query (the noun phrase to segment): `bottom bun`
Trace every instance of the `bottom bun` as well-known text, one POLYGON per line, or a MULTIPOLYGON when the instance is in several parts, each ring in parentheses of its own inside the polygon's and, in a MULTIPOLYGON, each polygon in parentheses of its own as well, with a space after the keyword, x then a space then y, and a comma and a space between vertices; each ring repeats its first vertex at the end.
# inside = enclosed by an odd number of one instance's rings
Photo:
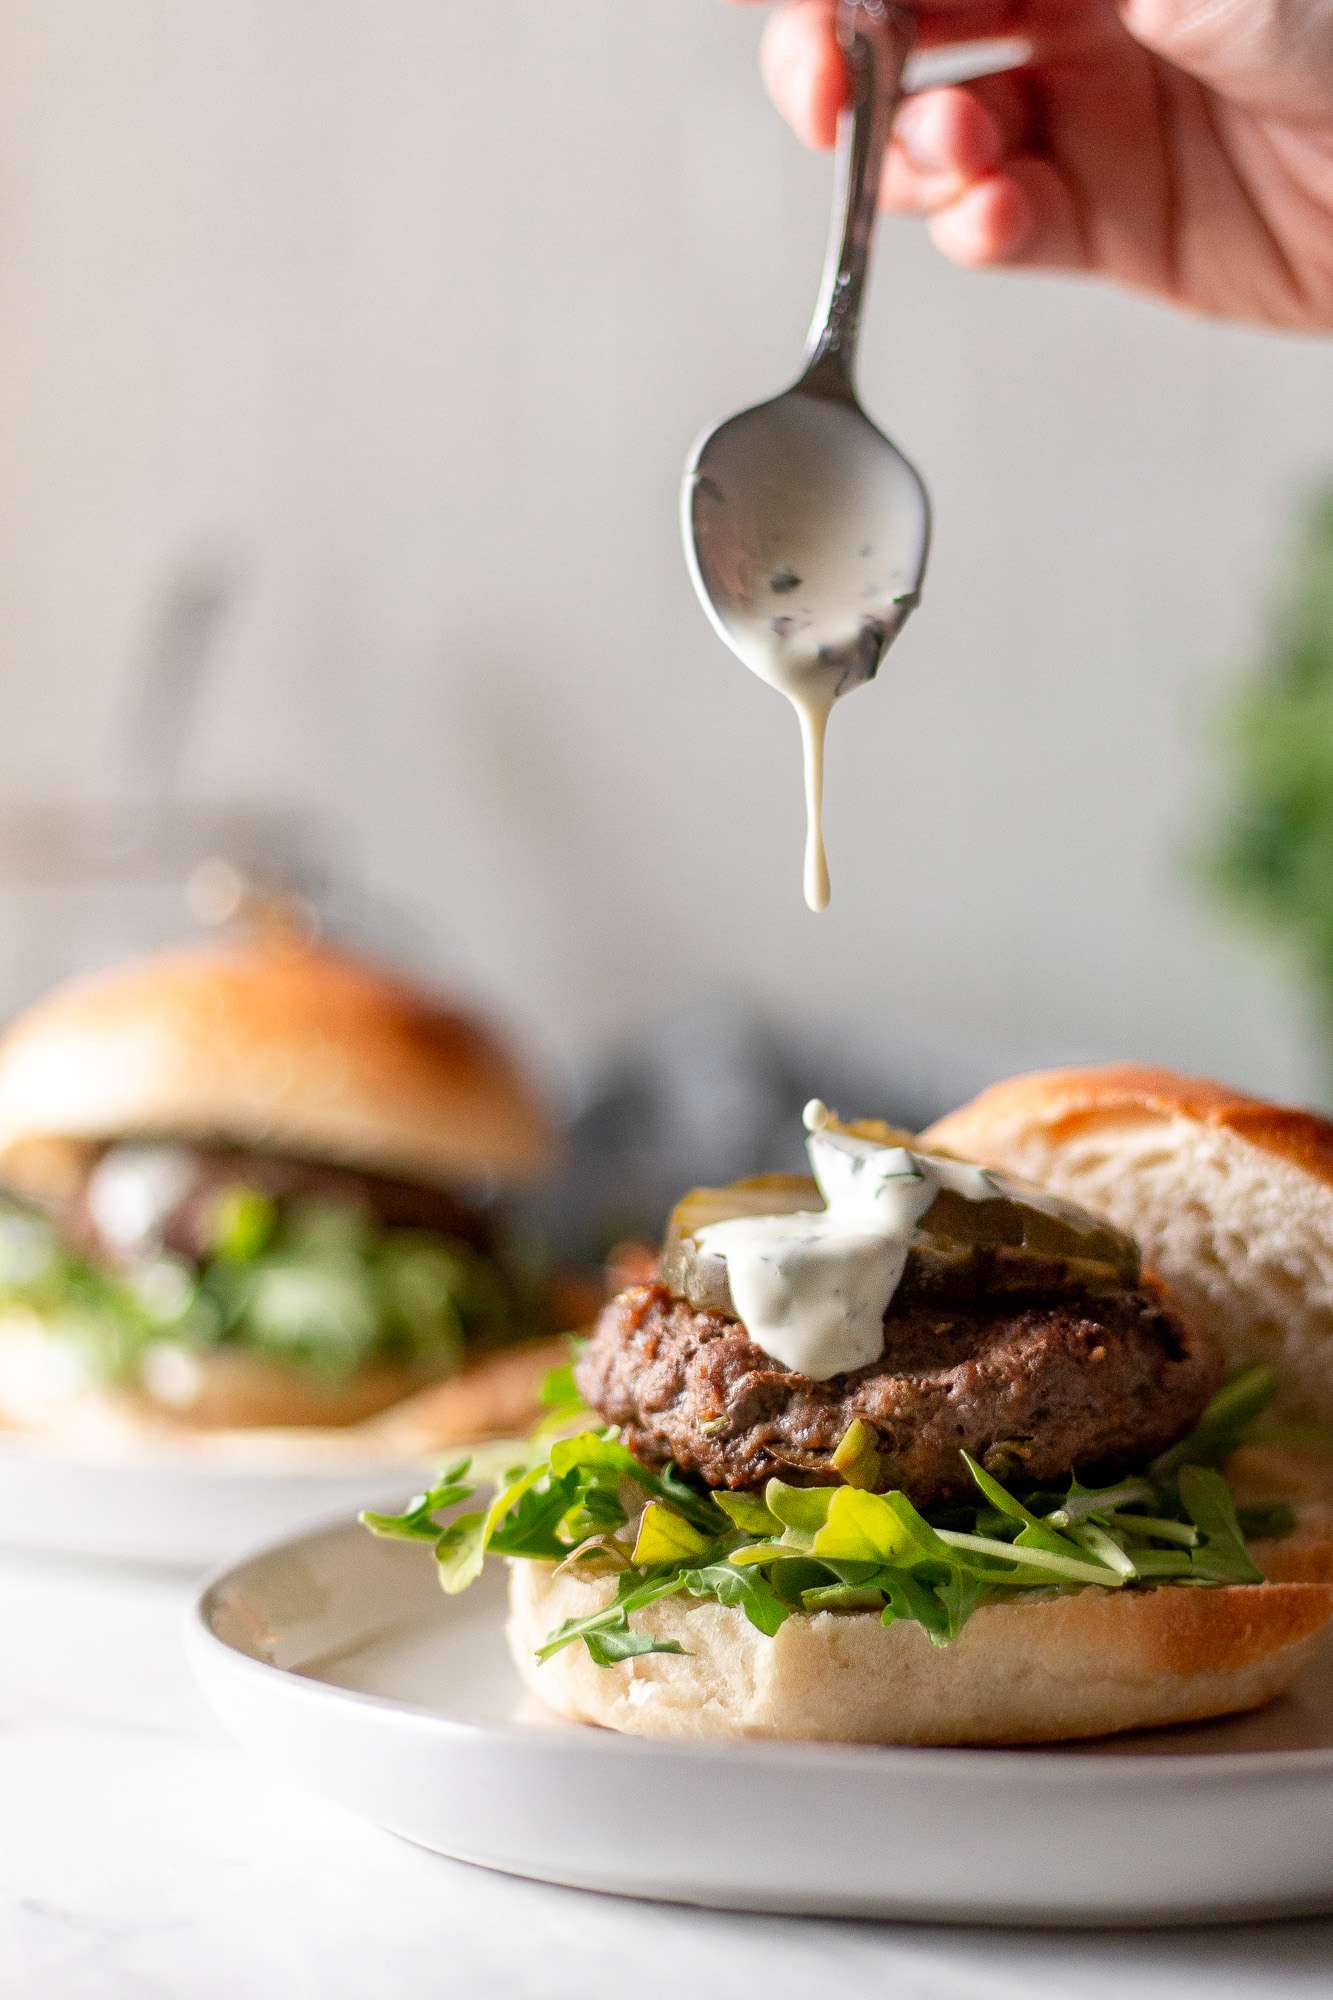
POLYGON ((91 1384, 69 1348, 26 1317, 0 1327, 0 1425, 76 1441, 144 1436, 159 1439, 221 1432, 283 1429, 348 1431, 354 1427, 390 1455, 447 1446, 525 1429, 538 1413, 540 1381, 568 1355, 563 1342, 543 1339, 480 1356, 444 1380, 413 1368, 379 1365, 361 1369, 345 1381, 331 1382, 236 1346, 203 1353, 161 1342, 151 1351, 142 1383, 131 1390, 91 1384))
POLYGON ((1305 1542, 1301 1568, 1308 1580, 1204 1589, 1165 1586, 1119 1593, 1097 1591, 983 1607, 949 1646, 936 1649, 916 1623, 882 1624, 875 1613, 792 1615, 772 1639, 755 1630, 740 1611, 709 1601, 670 1598, 635 1615, 635 1627, 686 1647, 685 1655, 641 1655, 607 1669, 596 1666, 578 1641, 539 1665, 533 1652, 565 1618, 586 1616, 611 1600, 615 1581, 582 1579, 529 1561, 511 1564, 509 1643, 525 1684, 546 1706, 564 1716, 634 1734, 680 1738, 752 1737, 916 1745, 1001 1745, 1065 1740, 1194 1721, 1255 1708, 1284 1691, 1314 1656, 1333 1616, 1333 1545, 1305 1542))

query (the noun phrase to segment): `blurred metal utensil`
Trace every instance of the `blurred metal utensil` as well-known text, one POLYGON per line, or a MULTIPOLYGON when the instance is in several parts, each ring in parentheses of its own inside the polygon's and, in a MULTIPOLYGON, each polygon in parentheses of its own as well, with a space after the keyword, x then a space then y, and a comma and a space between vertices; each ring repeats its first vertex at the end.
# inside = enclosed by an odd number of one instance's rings
POLYGON ((216 654, 216 641, 238 592, 237 573, 221 560, 199 557, 186 560, 169 577, 153 613, 146 645, 132 683, 123 717, 118 774, 129 799, 150 809, 162 804, 175 792, 191 730, 216 654))

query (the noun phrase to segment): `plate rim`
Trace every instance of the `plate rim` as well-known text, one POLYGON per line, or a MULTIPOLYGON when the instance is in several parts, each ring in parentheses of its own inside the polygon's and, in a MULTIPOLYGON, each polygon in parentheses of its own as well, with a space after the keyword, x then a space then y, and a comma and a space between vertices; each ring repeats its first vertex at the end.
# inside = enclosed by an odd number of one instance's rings
MULTIPOLYGON (((324 1681, 244 1651, 215 1631, 208 1610, 218 1594, 248 1568, 292 1554, 306 1545, 348 1534, 360 1524, 341 1512, 280 1537, 269 1538, 218 1565, 200 1581, 183 1615, 185 1649, 196 1671, 214 1662, 263 1684, 285 1687, 289 1697, 316 1706, 347 1706, 425 1725, 447 1740, 498 1743, 506 1748, 654 1759, 683 1755, 704 1763, 740 1760, 760 1764, 782 1757, 833 1767, 863 1768, 872 1759, 878 1772, 933 1773, 964 1782, 1020 1764, 1024 1778, 1043 1784, 1067 1782, 1071 1759, 1063 1745, 995 1746, 887 1745, 754 1737, 699 1739, 640 1736, 553 1717, 548 1735, 513 1721, 468 1721, 415 1702, 324 1681)), ((1332 1745, 1316 1749, 1228 1750, 1194 1753, 1132 1750, 1079 1760, 1086 1782, 1108 1788, 1123 1781, 1173 1783, 1185 1775, 1209 1786, 1333 1775, 1332 1745)), ((1091 1740, 1114 1743, 1113 1736, 1091 1740)))

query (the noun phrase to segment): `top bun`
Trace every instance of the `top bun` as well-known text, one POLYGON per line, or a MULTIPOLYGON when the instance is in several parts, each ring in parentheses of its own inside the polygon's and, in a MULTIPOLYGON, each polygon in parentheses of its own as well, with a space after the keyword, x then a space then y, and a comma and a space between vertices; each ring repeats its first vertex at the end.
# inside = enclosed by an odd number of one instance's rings
POLYGON ((20 1183, 33 1177, 24 1164, 52 1156, 51 1143, 155 1135, 268 1149, 439 1184, 522 1180, 541 1170, 551 1155, 553 1134, 541 1104, 509 1055, 480 1025, 384 970, 296 932, 269 926, 221 940, 165 952, 64 984, 18 1019, 0 1043, 0 1166, 20 1183))
POLYGON ((1037 1072, 995 1085, 921 1134, 921 1144, 1004 1169, 1068 1195, 1137 1237, 1147 1263, 1165 1280, 1185 1312, 1213 1334, 1231 1361, 1268 1361, 1279 1374, 1278 1408, 1289 1416, 1333 1424, 1333 1123, 1309 1111, 1280 1107, 1240 1095, 1214 1082, 1129 1064, 1037 1072))

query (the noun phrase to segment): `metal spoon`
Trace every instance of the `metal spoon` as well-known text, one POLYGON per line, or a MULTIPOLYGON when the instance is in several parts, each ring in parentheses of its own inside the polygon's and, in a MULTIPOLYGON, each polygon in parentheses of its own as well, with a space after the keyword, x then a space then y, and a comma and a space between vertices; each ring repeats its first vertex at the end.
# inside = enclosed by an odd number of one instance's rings
POLYGON ((801 375, 785 394, 740 413, 702 437, 688 461, 682 493, 682 524, 687 562, 697 593, 715 629, 744 663, 791 699, 800 717, 805 748, 807 809, 806 900, 819 910, 829 899, 820 825, 823 738, 829 712, 839 695, 874 678, 884 653, 918 601, 929 546, 930 510, 925 486, 909 461, 864 413, 856 396, 854 365, 881 172, 911 41, 912 19, 887 0, 843 0, 838 26, 852 78, 852 103, 839 128, 832 234, 801 375))

